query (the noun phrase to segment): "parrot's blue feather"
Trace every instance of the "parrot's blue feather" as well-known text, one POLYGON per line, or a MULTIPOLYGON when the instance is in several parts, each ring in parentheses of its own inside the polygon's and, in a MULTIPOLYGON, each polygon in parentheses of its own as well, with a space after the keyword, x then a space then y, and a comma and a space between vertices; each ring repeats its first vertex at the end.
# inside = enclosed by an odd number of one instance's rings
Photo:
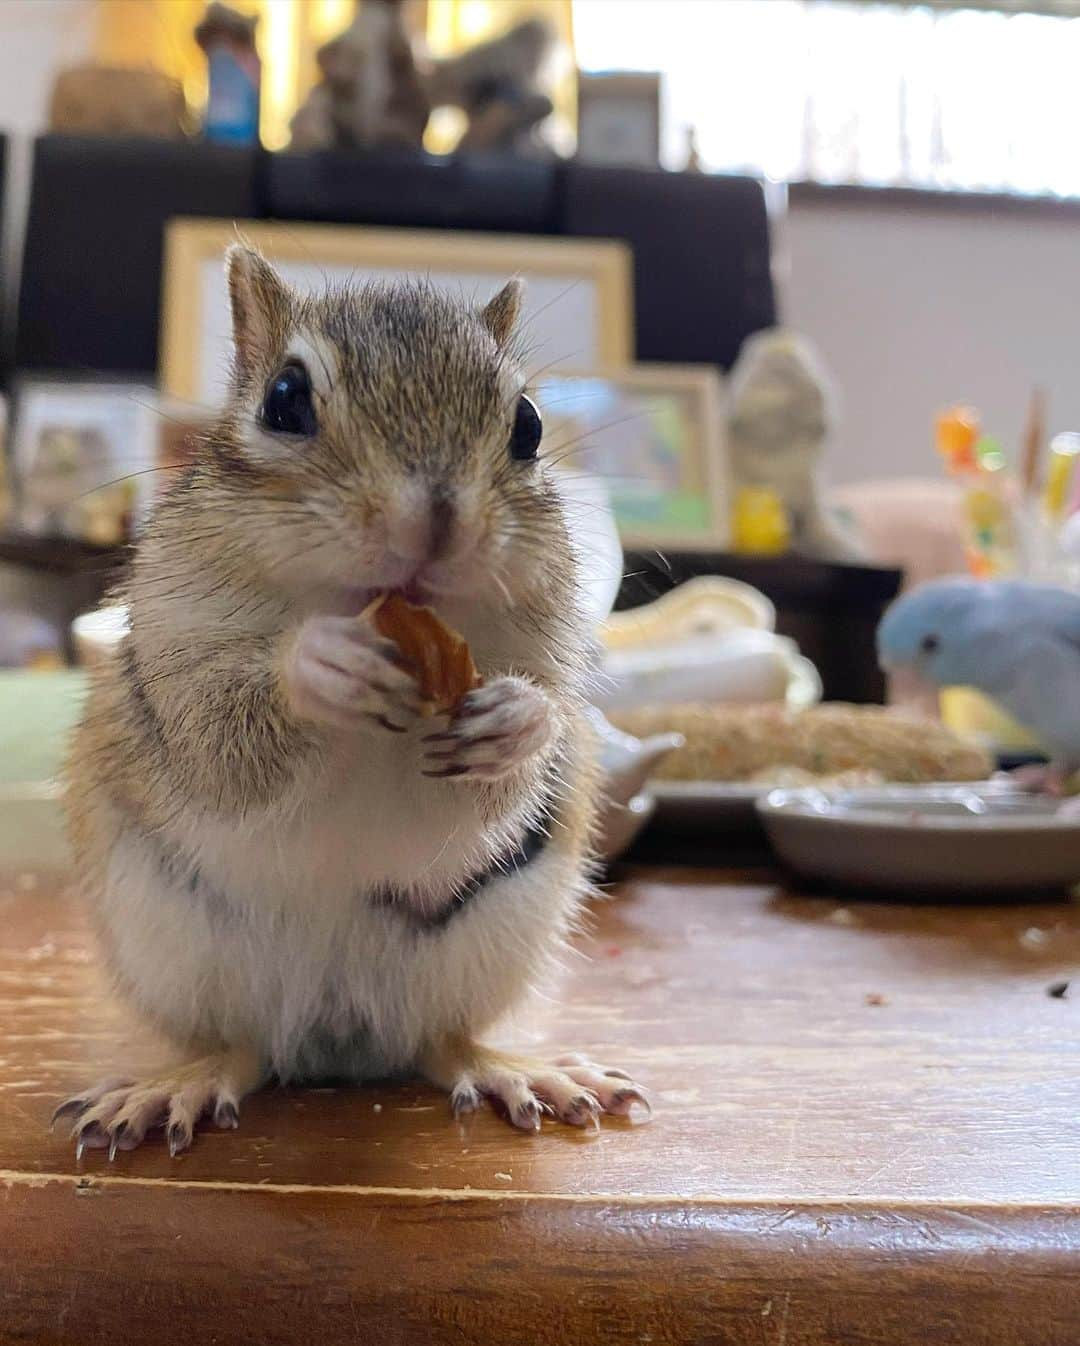
POLYGON ((1080 595, 1060 588, 1018 580, 985 582, 966 579, 949 579, 929 583, 899 599, 886 614, 878 630, 879 656, 884 667, 913 667, 938 686, 973 686, 991 695, 1039 737, 1060 763, 1080 767, 1080 595))

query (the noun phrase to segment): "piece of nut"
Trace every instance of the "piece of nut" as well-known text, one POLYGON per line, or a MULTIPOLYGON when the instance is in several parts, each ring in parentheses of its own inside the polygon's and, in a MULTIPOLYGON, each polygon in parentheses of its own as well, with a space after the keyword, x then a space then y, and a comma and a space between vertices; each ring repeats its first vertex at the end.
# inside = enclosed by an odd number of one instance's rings
POLYGON ((382 594, 366 607, 360 617, 371 619, 380 635, 393 641, 407 660, 414 666, 425 704, 422 714, 429 716, 452 711, 467 693, 480 685, 482 681, 464 637, 446 625, 430 607, 413 605, 398 594, 382 594))

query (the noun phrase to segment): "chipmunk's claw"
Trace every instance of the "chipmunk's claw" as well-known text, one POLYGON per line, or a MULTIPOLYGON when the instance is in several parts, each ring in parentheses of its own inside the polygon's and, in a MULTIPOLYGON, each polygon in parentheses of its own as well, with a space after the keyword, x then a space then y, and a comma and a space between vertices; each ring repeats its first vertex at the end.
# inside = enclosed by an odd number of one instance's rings
POLYGON ((459 1119, 477 1111, 481 1104, 481 1096, 477 1089, 470 1084, 465 1083, 457 1085, 451 1094, 451 1109, 454 1117, 459 1119))
POLYGON ((75 1117, 88 1106, 87 1102, 82 1098, 77 1097, 66 1100, 57 1107, 52 1114, 49 1125, 50 1131, 54 1130, 57 1122, 67 1117, 75 1117))
POLYGON ((98 1149, 105 1148, 109 1143, 109 1138, 103 1125, 96 1120, 88 1120, 79 1123, 73 1128, 72 1135, 76 1143, 76 1159, 80 1161, 86 1149, 98 1149))
POLYGON ((237 1106, 232 1100, 225 1099, 219 1101, 216 1106, 213 1118, 214 1125, 220 1129, 237 1129, 239 1125, 239 1114, 237 1106))
POLYGON ((163 1130, 167 1148, 173 1158, 191 1146, 198 1123, 208 1117, 221 1129, 234 1129, 239 1123, 238 1099, 258 1080, 254 1069, 247 1075, 247 1064, 228 1055, 201 1057, 141 1082, 110 1082, 62 1103, 54 1116, 75 1116, 71 1133, 79 1159, 87 1149, 106 1148, 109 1161, 114 1161, 120 1152, 136 1149, 151 1132, 163 1130))
POLYGON ((166 1130, 166 1138, 168 1150, 171 1158, 173 1158, 190 1147, 193 1137, 193 1133, 190 1127, 180 1122, 173 1121, 169 1124, 166 1130))
POLYGON ((652 1118, 652 1109, 650 1101, 644 1091, 635 1086, 616 1091, 612 1096, 610 1111, 617 1115, 629 1116, 635 1103, 639 1105, 645 1110, 647 1120, 652 1118))
POLYGON ((645 1091, 621 1071, 608 1071, 580 1057, 564 1058, 555 1067, 523 1061, 486 1050, 468 1064, 451 1091, 451 1107, 456 1118, 476 1109, 482 1095, 491 1099, 514 1126, 525 1131, 539 1131, 542 1118, 549 1115, 577 1128, 599 1131, 603 1114, 627 1116, 636 1103, 650 1109, 645 1091))
POLYGON ((551 708, 545 693, 538 687, 522 678, 507 676, 494 679, 469 693, 455 709, 447 729, 427 736, 424 740, 427 765, 435 769, 424 770, 424 775, 467 776, 482 780, 497 779, 540 751, 550 739, 553 725, 551 708))
POLYGON ((586 1090, 570 1100, 562 1116, 563 1120, 572 1125, 587 1126, 599 1131, 599 1120, 602 1109, 598 1098, 590 1091, 586 1090))

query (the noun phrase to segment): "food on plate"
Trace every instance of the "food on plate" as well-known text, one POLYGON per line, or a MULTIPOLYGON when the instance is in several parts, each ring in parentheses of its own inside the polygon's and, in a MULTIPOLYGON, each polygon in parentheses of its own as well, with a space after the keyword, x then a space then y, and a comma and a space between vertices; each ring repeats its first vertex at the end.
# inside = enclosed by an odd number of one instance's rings
POLYGON ((482 681, 464 637, 445 624, 430 607, 413 605, 398 594, 382 594, 366 607, 360 617, 372 619, 379 633, 396 644, 404 657, 414 666, 418 682, 425 699, 424 714, 429 716, 452 711, 466 694, 480 685, 482 681))
POLYGON ((794 712, 780 705, 741 706, 697 704, 647 706, 607 713, 618 728, 640 737, 667 732, 682 733, 686 745, 670 753, 659 765, 655 777, 668 780, 743 782, 783 785, 829 783, 848 785, 890 782, 913 783, 986 779, 994 765, 985 750, 964 740, 937 722, 920 720, 878 707, 829 703, 794 712))

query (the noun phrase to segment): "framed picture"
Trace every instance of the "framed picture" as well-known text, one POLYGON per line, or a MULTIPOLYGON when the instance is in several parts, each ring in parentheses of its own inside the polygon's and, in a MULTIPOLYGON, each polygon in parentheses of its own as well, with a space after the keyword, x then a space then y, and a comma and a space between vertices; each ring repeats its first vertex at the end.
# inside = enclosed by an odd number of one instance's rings
POLYGON ((534 385, 545 428, 544 451, 549 461, 592 474, 606 483, 624 547, 724 547, 729 540, 730 496, 721 422, 721 388, 718 374, 710 367, 649 364, 585 377, 547 373, 534 385))
POLYGON ((629 362, 633 352, 631 254, 625 243, 612 240, 579 240, 312 224, 176 219, 166 230, 162 334, 161 384, 166 393, 204 405, 219 406, 225 394, 231 339, 223 261, 226 248, 240 236, 261 249, 289 282, 301 289, 316 289, 352 275, 360 279, 427 277, 432 283, 482 304, 515 274, 527 281, 523 320, 533 367, 586 371, 629 362))
POLYGON ((578 138, 577 157, 585 162, 626 167, 656 168, 659 164, 660 146, 660 78, 658 74, 642 72, 614 72, 594 73, 578 72, 578 138))
POLYGON ((14 519, 18 526, 34 534, 64 536, 104 545, 122 542, 128 537, 152 500, 160 418, 154 388, 134 383, 24 379, 15 386, 11 461, 16 500, 14 519))

